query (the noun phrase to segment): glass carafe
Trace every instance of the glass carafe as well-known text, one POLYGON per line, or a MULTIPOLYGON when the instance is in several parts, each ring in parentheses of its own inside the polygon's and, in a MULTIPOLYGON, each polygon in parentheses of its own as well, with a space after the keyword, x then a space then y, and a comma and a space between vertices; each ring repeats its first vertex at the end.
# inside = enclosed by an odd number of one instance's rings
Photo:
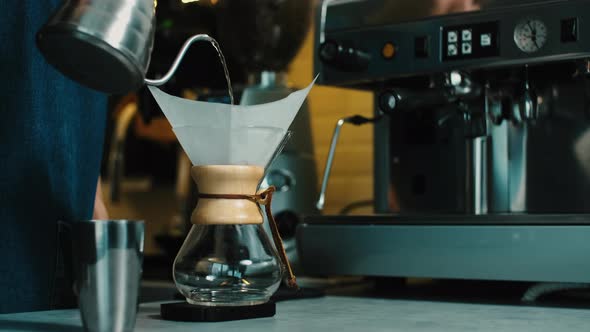
POLYGON ((193 225, 187 238, 174 264, 174 277, 177 287, 186 298, 189 303, 203 305, 253 305, 267 302, 280 285, 281 277, 281 264, 268 238, 261 225, 193 225))
POLYGON ((203 193, 210 196, 221 195, 251 195, 256 193, 256 189, 263 176, 264 168, 257 166, 231 165, 210 165, 208 166, 194 166, 191 171, 201 196, 191 218, 193 225, 174 262, 173 273, 177 288, 191 304, 214 306, 236 306, 260 304, 267 302, 280 285, 283 272, 283 266, 262 225, 263 219, 258 202, 253 199, 241 198, 203 198, 203 193))

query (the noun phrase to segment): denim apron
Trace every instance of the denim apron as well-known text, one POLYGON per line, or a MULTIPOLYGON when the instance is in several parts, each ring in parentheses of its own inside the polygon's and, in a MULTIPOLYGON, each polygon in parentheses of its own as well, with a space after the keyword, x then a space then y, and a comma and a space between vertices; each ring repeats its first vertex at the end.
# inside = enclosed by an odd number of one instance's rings
POLYGON ((71 276, 67 256, 62 255, 62 250, 71 248, 67 240, 60 239, 59 221, 72 222, 91 218, 102 152, 106 117, 106 96, 82 87, 66 78, 45 62, 35 45, 35 34, 62 1, 56 0, 0 0, 0 217, 0 313, 45 310, 74 304, 71 292, 71 276))

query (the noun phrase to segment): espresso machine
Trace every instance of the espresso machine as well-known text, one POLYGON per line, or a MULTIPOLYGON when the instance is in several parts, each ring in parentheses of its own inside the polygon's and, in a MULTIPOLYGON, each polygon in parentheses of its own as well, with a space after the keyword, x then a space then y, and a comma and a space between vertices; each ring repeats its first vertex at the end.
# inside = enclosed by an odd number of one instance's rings
POLYGON ((342 1, 322 1, 317 10, 314 62, 319 84, 371 91, 374 95, 374 215, 311 215, 297 228, 297 241, 301 264, 306 274, 320 276, 337 275, 569 283, 590 283, 590 0, 486 0, 342 1))

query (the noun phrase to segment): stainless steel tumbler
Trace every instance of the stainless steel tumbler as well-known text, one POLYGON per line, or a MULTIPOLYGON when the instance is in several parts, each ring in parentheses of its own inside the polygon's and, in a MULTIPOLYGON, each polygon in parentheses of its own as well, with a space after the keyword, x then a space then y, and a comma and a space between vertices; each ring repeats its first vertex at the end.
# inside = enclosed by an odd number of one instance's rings
POLYGON ((138 305, 140 283, 142 271, 144 235, 144 222, 128 220, 93 220, 74 223, 73 245, 76 276, 75 289, 79 298, 79 305, 83 324, 86 331, 97 332, 114 332, 133 331, 135 324, 138 305))

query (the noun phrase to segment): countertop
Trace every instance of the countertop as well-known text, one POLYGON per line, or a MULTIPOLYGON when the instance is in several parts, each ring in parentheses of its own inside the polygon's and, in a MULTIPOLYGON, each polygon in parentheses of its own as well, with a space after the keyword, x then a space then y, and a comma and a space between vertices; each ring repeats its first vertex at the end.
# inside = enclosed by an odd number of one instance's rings
MULTIPOLYGON (((506 331, 533 332, 554 331, 588 331, 590 327, 590 310, 584 309, 526 306, 518 306, 386 299, 341 296, 329 296, 321 298, 292 300, 277 303, 277 313, 275 317, 237 321, 210 323, 191 323, 164 321, 159 316, 159 303, 150 303, 142 304, 137 318, 135 332, 150 331, 197 331, 201 332, 214 331, 268 332, 273 331, 336 331, 340 332, 357 331, 402 331, 406 332, 421 331, 488 331, 499 332, 506 331)), ((82 331, 78 310, 57 310, 14 314, 0 315, 0 330, 13 332, 34 331, 82 331)))

